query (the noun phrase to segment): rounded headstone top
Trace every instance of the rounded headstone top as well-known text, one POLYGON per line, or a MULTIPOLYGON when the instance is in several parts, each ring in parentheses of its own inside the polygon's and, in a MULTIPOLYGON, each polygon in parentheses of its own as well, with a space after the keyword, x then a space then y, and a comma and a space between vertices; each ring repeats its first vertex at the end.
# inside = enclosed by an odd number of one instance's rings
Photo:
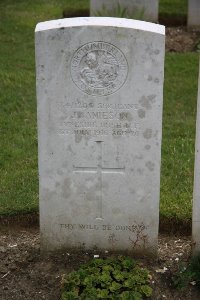
POLYGON ((54 20, 38 23, 36 27, 35 32, 61 28, 70 27, 92 26, 101 26, 125 28, 134 29, 150 32, 153 32, 158 34, 165 35, 165 26, 153 23, 142 21, 122 18, 104 17, 81 17, 79 18, 70 18, 54 20))

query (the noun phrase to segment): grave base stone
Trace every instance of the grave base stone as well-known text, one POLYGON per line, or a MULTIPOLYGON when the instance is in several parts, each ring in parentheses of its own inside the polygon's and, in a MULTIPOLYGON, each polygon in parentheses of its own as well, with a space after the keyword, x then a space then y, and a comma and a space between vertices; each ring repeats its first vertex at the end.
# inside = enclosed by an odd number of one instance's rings
POLYGON ((104 0, 90 0, 90 15, 93 16, 100 13, 103 17, 103 13, 108 13, 109 11, 110 16, 115 17, 120 17, 120 16, 116 14, 120 14, 123 10, 125 8, 130 18, 136 19, 141 17, 143 21, 144 20, 151 22, 157 22, 158 20, 159 1, 157 0, 108 0, 110 1, 104 0))
POLYGON ((193 28, 200 28, 200 1, 198 0, 188 0, 188 27, 193 28))

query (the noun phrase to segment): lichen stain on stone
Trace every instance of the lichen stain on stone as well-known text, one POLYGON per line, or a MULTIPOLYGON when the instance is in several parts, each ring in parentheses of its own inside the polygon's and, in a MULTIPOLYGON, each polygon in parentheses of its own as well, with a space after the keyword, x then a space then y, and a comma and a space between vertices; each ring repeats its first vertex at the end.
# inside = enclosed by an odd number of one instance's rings
POLYGON ((151 148, 151 145, 147 145, 149 144, 145 145, 145 149, 148 150, 152 149, 151 148))
POLYGON ((58 169, 60 170, 57 170, 57 174, 61 176, 64 174, 62 170, 58 169))
POLYGON ((66 162, 63 163, 63 167, 64 169, 68 168, 68 163, 66 162))
POLYGON ((143 159, 143 155, 141 154, 137 155, 136 154, 135 158, 140 160, 143 159))
POLYGON ((143 197, 141 197, 137 200, 141 203, 147 202, 146 201, 146 197, 144 195, 143 197))
POLYGON ((51 199, 55 197, 56 193, 55 191, 52 191, 48 189, 44 188, 43 191, 45 195, 45 199, 47 200, 51 199))
POLYGON ((143 119, 143 117, 144 119, 146 114, 145 110, 141 109, 140 110, 139 108, 138 113, 139 118, 143 119))
POLYGON ((154 136, 157 140, 158 136, 158 132, 159 133, 157 129, 154 134, 154 136))
POLYGON ((85 200, 88 202, 92 202, 93 203, 94 202, 96 197, 93 189, 91 189, 85 193, 85 200))
POLYGON ((148 171, 153 171, 155 167, 155 164, 150 161, 149 161, 144 165, 150 170, 148 171))
POLYGON ((76 143, 80 143, 82 139, 82 136, 78 134, 75 134, 75 141, 76 143))
POLYGON ((85 202, 84 205, 81 205, 81 204, 78 206, 72 209, 72 215, 77 217, 78 211, 79 213, 79 215, 84 215, 82 214, 89 215, 91 214, 91 210, 89 206, 85 205, 87 204, 85 202))
POLYGON ((62 196, 65 198, 69 198, 71 194, 72 182, 73 181, 69 178, 66 178, 63 183, 62 188, 62 196))
POLYGON ((143 175, 144 171, 144 169, 138 168, 137 171, 139 175, 143 175))
POLYGON ((89 179, 86 179, 85 186, 88 190, 89 189, 92 188, 94 184, 93 180, 89 179))
POLYGON ((102 185, 102 189, 103 189, 107 190, 109 187, 109 183, 105 181, 103 181, 102 185))
POLYGON ((71 145, 70 144, 67 148, 67 152, 68 151, 73 154, 75 154, 75 153, 72 149, 71 145))
POLYGON ((122 211, 118 208, 113 208, 112 211, 114 215, 119 215, 121 212, 122 211))
POLYGON ((152 109, 152 104, 155 103, 156 99, 155 101, 156 96, 157 95, 153 94, 148 96, 147 97, 143 96, 141 98, 139 101, 139 102, 143 108, 147 109, 148 110, 152 109))
POLYGON ((147 139, 151 139, 152 137, 152 129, 148 128, 149 129, 146 129, 143 133, 144 138, 147 139))
POLYGON ((130 193, 134 195, 135 194, 135 190, 133 188, 129 188, 130 193))
POLYGON ((82 195, 83 195, 84 200, 88 202, 94 202, 96 198, 97 192, 98 192, 100 187, 98 185, 99 183, 93 180, 87 180, 84 185, 82 184, 79 186, 78 193, 82 195))

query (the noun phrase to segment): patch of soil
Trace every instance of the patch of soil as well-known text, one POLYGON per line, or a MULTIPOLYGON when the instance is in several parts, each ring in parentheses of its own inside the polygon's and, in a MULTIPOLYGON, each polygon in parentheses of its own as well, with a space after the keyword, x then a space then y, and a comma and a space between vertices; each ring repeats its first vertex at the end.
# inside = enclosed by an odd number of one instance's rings
POLYGON ((186 26, 187 24, 187 15, 175 15, 177 14, 172 15, 164 14, 160 14, 159 17, 159 24, 160 24, 171 27, 174 26, 172 27, 179 26, 186 26))
POLYGON ((81 17, 89 17, 90 13, 89 9, 65 9, 63 12, 63 18, 81 17))
POLYGON ((190 31, 185 27, 169 27, 167 28, 166 29, 166 51, 169 52, 190 52, 195 51, 197 50, 197 46, 200 42, 200 31, 190 30, 190 31))
MULTIPOLYGON (((0 299, 5 300, 15 299, 16 300, 38 300, 42 299, 51 300, 60 300, 60 292, 62 276, 79 267, 79 265, 93 258, 94 254, 100 254, 100 257, 110 256, 109 254, 94 252, 67 253, 53 254, 42 256, 39 249, 39 232, 38 228, 8 227, 2 226, 0 234, 0 299)), ((196 287, 191 285, 184 291, 178 291, 172 287, 172 277, 178 268, 179 262, 187 263, 191 253, 191 242, 190 237, 160 235, 159 240, 159 254, 157 260, 148 259, 146 258, 140 259, 140 265, 147 267, 150 271, 150 283, 154 291, 151 300, 172 299, 196 300, 200 299, 200 291, 196 287)))

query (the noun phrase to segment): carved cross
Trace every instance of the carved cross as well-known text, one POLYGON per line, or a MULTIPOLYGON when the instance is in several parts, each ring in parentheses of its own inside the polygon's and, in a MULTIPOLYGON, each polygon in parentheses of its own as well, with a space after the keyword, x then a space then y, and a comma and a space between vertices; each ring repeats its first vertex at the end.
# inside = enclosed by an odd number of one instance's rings
POLYGON ((121 168, 114 168, 116 167, 111 168, 107 168, 102 166, 102 154, 103 156, 102 149, 102 142, 104 141, 96 141, 97 147, 98 148, 97 155, 97 166, 93 167, 78 167, 74 166, 74 172, 88 173, 95 172, 93 173, 97 174, 98 183, 97 198, 96 196, 97 206, 97 212, 96 219, 101 220, 103 220, 102 205, 103 198, 102 195, 102 175, 105 173, 110 173, 114 174, 116 173, 123 174, 124 172, 125 167, 121 168))

